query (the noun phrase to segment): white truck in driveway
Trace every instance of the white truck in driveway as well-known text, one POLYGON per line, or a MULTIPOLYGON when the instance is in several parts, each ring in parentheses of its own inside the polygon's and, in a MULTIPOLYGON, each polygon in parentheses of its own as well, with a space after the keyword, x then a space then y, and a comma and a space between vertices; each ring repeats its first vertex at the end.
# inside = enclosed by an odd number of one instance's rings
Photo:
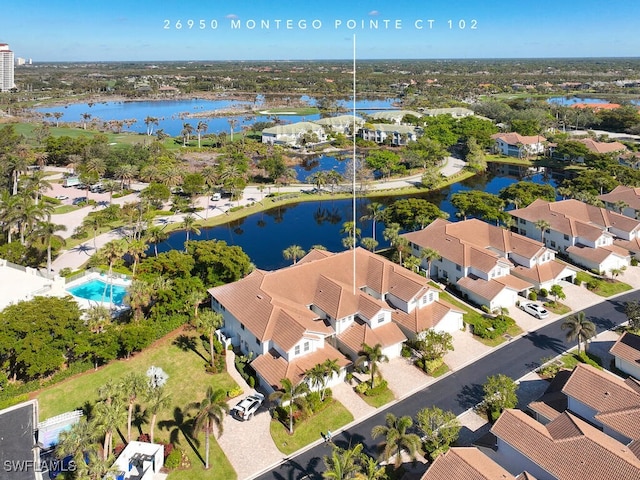
POLYGON ((240 401, 236 406, 231 409, 230 413, 235 417, 243 421, 250 420, 260 407, 264 401, 265 398, 263 394, 257 392, 240 401))

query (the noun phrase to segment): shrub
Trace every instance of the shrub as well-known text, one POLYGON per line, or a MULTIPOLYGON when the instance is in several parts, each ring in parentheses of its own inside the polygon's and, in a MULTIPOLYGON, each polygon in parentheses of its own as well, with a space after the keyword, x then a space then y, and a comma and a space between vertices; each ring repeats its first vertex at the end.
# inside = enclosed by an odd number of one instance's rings
POLYGON ((582 281, 576 276, 574 279, 574 284, 580 286, 582 281))
POLYGON ((639 262, 637 258, 633 257, 632 256, 630 263, 631 266, 638 266, 639 262))
POLYGON ((481 308, 482 311, 486 313, 490 313, 490 310, 488 306, 486 305, 482 305, 481 308))
POLYGON ((255 388, 255 386, 256 382, 255 377, 251 376, 252 377, 249 377, 248 383, 251 388, 255 388))
POLYGON ((442 358, 437 358, 439 359, 429 360, 425 360, 424 365, 424 371, 428 374, 430 375, 440 367, 444 362, 442 358))
POLYGON ((164 466, 168 469, 174 469, 180 467, 182 458, 182 453, 180 449, 175 449, 167 456, 164 462, 164 466))
POLYGON ((237 386, 227 392, 227 397, 230 398, 234 398, 239 396, 242 395, 243 391, 243 389, 239 386, 237 386))
POLYGON ((403 358, 407 358, 411 357, 411 349, 405 344, 403 344, 402 347, 401 351, 401 355, 403 358))
POLYGON ((118 443, 115 447, 113 451, 113 455, 117 458, 121 453, 124 450, 125 446, 123 443, 118 443))
POLYGON ((150 438, 149 434, 140 434, 136 441, 149 443, 150 442, 150 438))
POLYGON ((544 298, 548 297, 548 292, 545 288, 541 288, 539 291, 539 296, 544 298))
POLYGON ((365 394, 370 387, 368 382, 362 382, 355 386, 355 391, 360 394, 365 394))
POLYGON ((380 394, 386 390, 388 384, 386 380, 382 380, 373 388, 369 388, 364 394, 367 396, 376 396, 380 394))
POLYGON ((174 447, 172 443, 160 443, 163 445, 164 452, 164 456, 165 460, 174 450, 174 447))
POLYGON ((528 299, 532 301, 536 301, 538 296, 537 297, 537 293, 535 291, 531 291, 528 296, 528 299))
POLYGON ((590 279, 587 283, 586 285, 587 289, 592 291, 598 288, 598 281, 595 279, 590 279))
POLYGON ((308 408, 314 413, 321 409, 322 403, 321 397, 319 392, 313 391, 306 396, 307 404, 308 408))

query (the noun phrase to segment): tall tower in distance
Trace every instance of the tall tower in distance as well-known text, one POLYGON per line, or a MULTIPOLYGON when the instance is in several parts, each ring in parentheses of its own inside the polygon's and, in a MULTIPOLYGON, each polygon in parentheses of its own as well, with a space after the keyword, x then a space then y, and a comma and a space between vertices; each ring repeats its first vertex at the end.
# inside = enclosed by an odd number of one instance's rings
POLYGON ((9 48, 9 44, 0 43, 0 92, 4 92, 9 91, 15 87, 14 80, 14 53, 9 48))

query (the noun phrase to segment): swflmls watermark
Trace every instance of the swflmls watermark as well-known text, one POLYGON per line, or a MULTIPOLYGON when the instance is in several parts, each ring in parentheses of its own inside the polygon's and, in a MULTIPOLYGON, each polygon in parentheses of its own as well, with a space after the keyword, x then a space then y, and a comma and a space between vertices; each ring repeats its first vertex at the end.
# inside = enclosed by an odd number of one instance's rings
POLYGON ((229 18, 221 21, 217 19, 163 19, 163 30, 170 30, 263 30, 316 30, 329 29, 347 31, 377 31, 410 29, 419 30, 434 30, 438 29, 453 30, 479 30, 479 24, 476 18, 452 18, 440 20, 429 18, 418 18, 413 20, 399 19, 335 19, 331 21, 323 21, 319 19, 249 19, 243 20, 235 18, 229 18))
POLYGON ((2 471, 7 472, 15 473, 22 472, 47 472, 51 471, 60 472, 73 472, 77 470, 77 466, 74 460, 64 462, 61 460, 55 459, 57 460, 45 460, 41 461, 27 460, 5 460, 2 464, 2 471))

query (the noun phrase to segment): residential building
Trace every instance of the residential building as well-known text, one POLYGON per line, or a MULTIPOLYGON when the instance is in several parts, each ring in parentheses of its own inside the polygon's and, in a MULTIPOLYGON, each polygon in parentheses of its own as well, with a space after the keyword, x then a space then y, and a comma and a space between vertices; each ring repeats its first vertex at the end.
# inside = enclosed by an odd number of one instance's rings
POLYGON ((371 141, 380 144, 388 144, 397 146, 409 144, 408 143, 417 139, 417 134, 415 126, 390 124, 365 124, 361 129, 359 134, 364 140, 371 141))
MULTIPOLYGON (((591 153, 599 155, 609 155, 615 158, 624 154, 627 150, 626 146, 621 143, 616 141, 610 142, 600 142, 590 138, 581 138, 573 140, 574 141, 583 144, 591 153)), ((564 158, 565 161, 571 161, 579 163, 584 163, 585 159, 582 155, 571 159, 570 155, 565 154, 564 158)), ((556 144, 549 144, 550 154, 553 158, 564 159, 561 157, 555 153, 556 144)))
POLYGON ((536 480, 531 476, 520 476, 516 477, 509 472, 475 447, 453 447, 443 454, 437 457, 420 480, 509 480, 536 480))
POLYGON ((49 278, 37 269, 13 264, 3 259, 0 259, 0 290, 0 311, 9 305, 23 301, 31 300, 36 296, 55 296, 62 297, 69 294, 65 289, 65 278, 56 275, 49 278))
POLYGON ((544 147, 545 137, 539 135, 535 136, 524 136, 514 132, 508 133, 500 133, 494 134, 490 137, 495 140, 494 151, 503 155, 521 158, 533 155, 544 154, 544 147))
POLYGON ((403 123, 402 120, 406 115, 412 116, 420 119, 423 115, 422 113, 416 111, 406 110, 387 110, 373 113, 370 117, 374 120, 383 120, 392 122, 397 125, 401 125, 403 123))
POLYGON ((618 161, 620 165, 629 167, 637 170, 640 169, 640 152, 626 152, 619 156, 618 161))
POLYGON ((604 202, 606 208, 613 211, 634 219, 640 219, 640 188, 621 185, 619 185, 610 192, 597 197, 604 202))
POLYGON ((15 87, 14 78, 14 53, 9 48, 9 44, 0 43, 0 92, 5 92, 9 91, 15 87))
POLYGON ((435 250, 440 257, 432 261, 422 260, 422 267, 429 270, 429 275, 455 285, 463 295, 477 304, 485 305, 491 309, 513 306, 518 299, 518 295, 526 296, 530 288, 548 288, 562 280, 572 281, 576 274, 576 270, 556 260, 554 251, 546 247, 540 242, 476 219, 471 219, 455 223, 442 219, 437 219, 422 230, 401 235, 407 240, 414 256, 422 259, 422 252, 428 249, 435 250))
POLYGON ((323 127, 317 123, 311 122, 299 122, 291 124, 279 125, 262 130, 262 143, 285 145, 296 147, 302 146, 306 143, 304 139, 306 134, 315 134, 315 141, 307 143, 320 143, 326 141, 326 135, 323 127))
POLYGON ((610 350, 615 360, 615 367, 625 373, 632 376, 636 379, 640 380, 640 336, 633 334, 629 332, 625 332, 616 342, 610 350))
POLYGON ((354 131, 357 132, 365 123, 363 118, 352 115, 340 115, 332 117, 327 117, 313 121, 316 123, 330 130, 335 133, 339 133, 347 135, 351 135, 354 131), (355 129, 353 128, 355 123, 355 129))
POLYGON ((440 301, 437 290, 429 286, 424 278, 400 266, 361 248, 340 253, 313 250, 293 266, 270 272, 256 270, 239 281, 210 289, 213 309, 223 314, 224 324, 221 333, 244 353, 256 357, 251 364, 258 374, 261 385, 268 391, 278 389, 282 378, 288 378, 296 384, 302 380, 307 370, 326 360, 337 360, 343 371, 329 380, 331 385, 344 379, 345 367, 358 355, 363 343, 373 346, 380 342, 387 357, 397 357, 408 334, 418 334, 422 329, 429 328, 451 332, 462 328, 462 312, 440 301), (354 289, 354 253, 356 273, 354 289))
POLYGON ((11 478, 11 480, 43 480, 43 475, 40 466, 40 453, 41 449, 36 439, 38 420, 38 403, 35 399, 0 410, 0 460, 0 472, 4 472, 3 478, 11 478), (10 472, 6 470, 7 462, 17 467, 10 472))
POLYGON ((624 241, 635 240, 640 230, 640 222, 617 213, 572 199, 554 202, 537 199, 526 208, 509 211, 516 221, 515 227, 520 234, 536 240, 544 241, 545 245, 568 256, 574 262, 586 268, 599 272, 606 272, 631 265, 629 250, 613 243, 615 238, 624 241), (539 227, 543 220, 550 226, 543 232, 539 227))
POLYGON ((122 451, 104 478, 106 480, 112 479, 116 480, 153 480, 161 470, 164 464, 164 446, 159 444, 135 441, 130 441, 122 451))
POLYGON ((541 424, 522 411, 509 409, 504 411, 490 430, 496 437, 497 450, 494 457, 499 464, 512 473, 527 471, 539 480, 573 480, 582 478, 591 480, 640 479, 640 460, 631 448, 570 413, 564 412, 546 425, 541 424))
POLYGON ((461 107, 454 107, 452 108, 443 108, 425 109, 423 115, 431 117, 441 115, 450 115, 454 118, 462 118, 474 115, 473 111, 469 109, 461 107))

